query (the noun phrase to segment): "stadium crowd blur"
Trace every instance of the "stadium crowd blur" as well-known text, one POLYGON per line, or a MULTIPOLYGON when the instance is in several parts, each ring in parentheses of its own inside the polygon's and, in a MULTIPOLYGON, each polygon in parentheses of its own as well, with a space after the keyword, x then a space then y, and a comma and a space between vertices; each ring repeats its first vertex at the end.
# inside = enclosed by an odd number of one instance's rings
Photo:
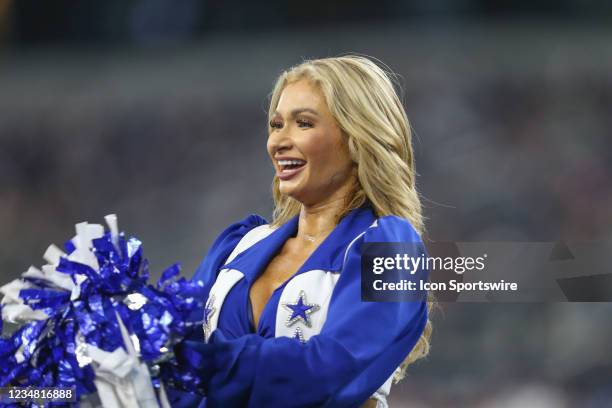
MULTIPOLYGON (((270 184, 273 173, 265 152, 267 96, 279 71, 304 59, 354 52, 377 57, 398 73, 406 108, 414 130, 414 143, 429 239, 440 241, 612 241, 612 4, 604 1, 533 1, 520 7, 510 1, 440 0, 426 2, 378 1, 374 7, 365 2, 312 0, 307 3, 194 0, 108 1, 103 2, 0 0, 0 284, 15 278, 31 264, 39 265, 46 246, 72 237, 72 225, 80 221, 101 222, 104 215, 115 211, 122 228, 140 237, 155 271, 179 260, 189 276, 222 227, 254 211, 268 218, 271 212, 270 184)), ((391 407, 600 407, 612 405, 612 303, 442 304, 443 311, 436 316, 431 356, 415 365, 391 394, 391 407)))

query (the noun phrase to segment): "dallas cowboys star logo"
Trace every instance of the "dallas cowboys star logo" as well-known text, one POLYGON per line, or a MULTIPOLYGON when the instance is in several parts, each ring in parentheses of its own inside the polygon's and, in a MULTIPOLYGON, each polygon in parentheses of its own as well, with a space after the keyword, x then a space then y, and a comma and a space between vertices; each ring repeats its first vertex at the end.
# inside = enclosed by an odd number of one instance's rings
POLYGON ((301 342, 299 343, 305 343, 305 339, 304 338, 303 333, 300 327, 296 327, 294 334, 292 338, 297 340, 301 342))
POLYGON ((299 292, 299 296, 296 302, 294 303, 287 302, 282 304, 284 308, 290 311, 291 313, 286 322, 286 326, 289 327, 301 320, 307 327, 311 327, 311 322, 309 316, 320 309, 320 306, 317 304, 311 304, 307 303, 305 292, 303 290, 299 292))
POLYGON ((203 325, 204 339, 207 341, 210 335, 211 330, 210 321, 211 317, 215 314, 216 309, 214 306, 215 299, 214 295, 210 295, 206 303, 204 310, 204 321, 203 325))

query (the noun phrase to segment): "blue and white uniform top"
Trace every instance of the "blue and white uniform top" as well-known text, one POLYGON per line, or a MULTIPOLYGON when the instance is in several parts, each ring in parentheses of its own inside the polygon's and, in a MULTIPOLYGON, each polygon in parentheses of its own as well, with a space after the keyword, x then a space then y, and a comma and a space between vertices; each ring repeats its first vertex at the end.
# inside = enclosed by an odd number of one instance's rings
POLYGON ((412 349, 423 332, 427 319, 427 306, 425 301, 397 302, 361 302, 360 249, 363 242, 406 242, 421 243, 420 237, 407 220, 394 216, 376 217, 370 207, 364 206, 348 213, 293 276, 274 291, 261 314, 258 325, 254 327, 249 292, 251 286, 288 239, 297 233, 298 216, 277 228, 271 228, 262 217, 252 215, 222 231, 193 277, 203 281, 208 298, 202 340, 219 346, 214 354, 218 367, 209 382, 207 398, 198 402, 195 395, 181 397, 171 402, 173 406, 228 407, 358 407, 369 398, 377 398, 377 407, 386 407, 393 373, 412 349))

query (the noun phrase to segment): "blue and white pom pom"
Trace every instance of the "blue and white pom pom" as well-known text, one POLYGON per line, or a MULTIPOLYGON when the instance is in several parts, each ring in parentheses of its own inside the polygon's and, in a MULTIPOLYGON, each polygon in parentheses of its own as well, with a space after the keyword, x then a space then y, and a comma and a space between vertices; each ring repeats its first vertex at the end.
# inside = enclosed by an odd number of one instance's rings
POLYGON ((107 215, 105 219, 109 229, 106 233, 102 225, 82 223, 76 225, 76 236, 64 244, 65 252, 51 244, 43 256, 48 263, 39 269, 32 266, 21 277, 1 287, 0 291, 4 296, 1 306, 3 320, 21 325, 8 338, 0 337, 0 386, 75 387, 77 398, 97 391, 104 406, 167 406, 162 383, 170 382, 190 391, 198 390, 198 377, 176 365, 172 353, 173 346, 201 326, 203 305, 202 284, 179 277, 180 269, 178 263, 165 270, 155 286, 149 284, 148 261, 143 257, 142 242, 133 237, 126 239, 124 233, 119 233, 116 215, 107 215))

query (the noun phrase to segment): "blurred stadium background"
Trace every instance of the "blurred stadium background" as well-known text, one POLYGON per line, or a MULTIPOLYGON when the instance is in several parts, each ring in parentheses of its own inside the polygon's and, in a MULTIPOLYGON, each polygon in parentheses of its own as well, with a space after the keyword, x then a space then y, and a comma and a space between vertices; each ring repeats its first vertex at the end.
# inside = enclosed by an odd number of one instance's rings
MULTIPOLYGON (((401 1, 310 1, 306 3, 199 0, 108 0, 100 2, 0 0, 0 284, 15 278, 31 264, 40 265, 47 244, 71 238, 76 221, 102 222, 104 214, 118 213, 121 228, 140 237, 155 271, 180 261, 187 276, 192 274, 212 240, 226 225, 254 212, 270 217, 272 168, 265 153, 267 97, 277 74, 304 59, 354 52, 377 57, 401 75, 406 109, 414 130, 419 180, 431 239, 465 241, 612 240, 612 1, 538 0, 527 2, 469 0, 401 1)), ((431 357, 415 365, 403 382, 392 389, 391 407, 612 407, 612 305, 608 303, 446 304, 436 317, 431 357)))

